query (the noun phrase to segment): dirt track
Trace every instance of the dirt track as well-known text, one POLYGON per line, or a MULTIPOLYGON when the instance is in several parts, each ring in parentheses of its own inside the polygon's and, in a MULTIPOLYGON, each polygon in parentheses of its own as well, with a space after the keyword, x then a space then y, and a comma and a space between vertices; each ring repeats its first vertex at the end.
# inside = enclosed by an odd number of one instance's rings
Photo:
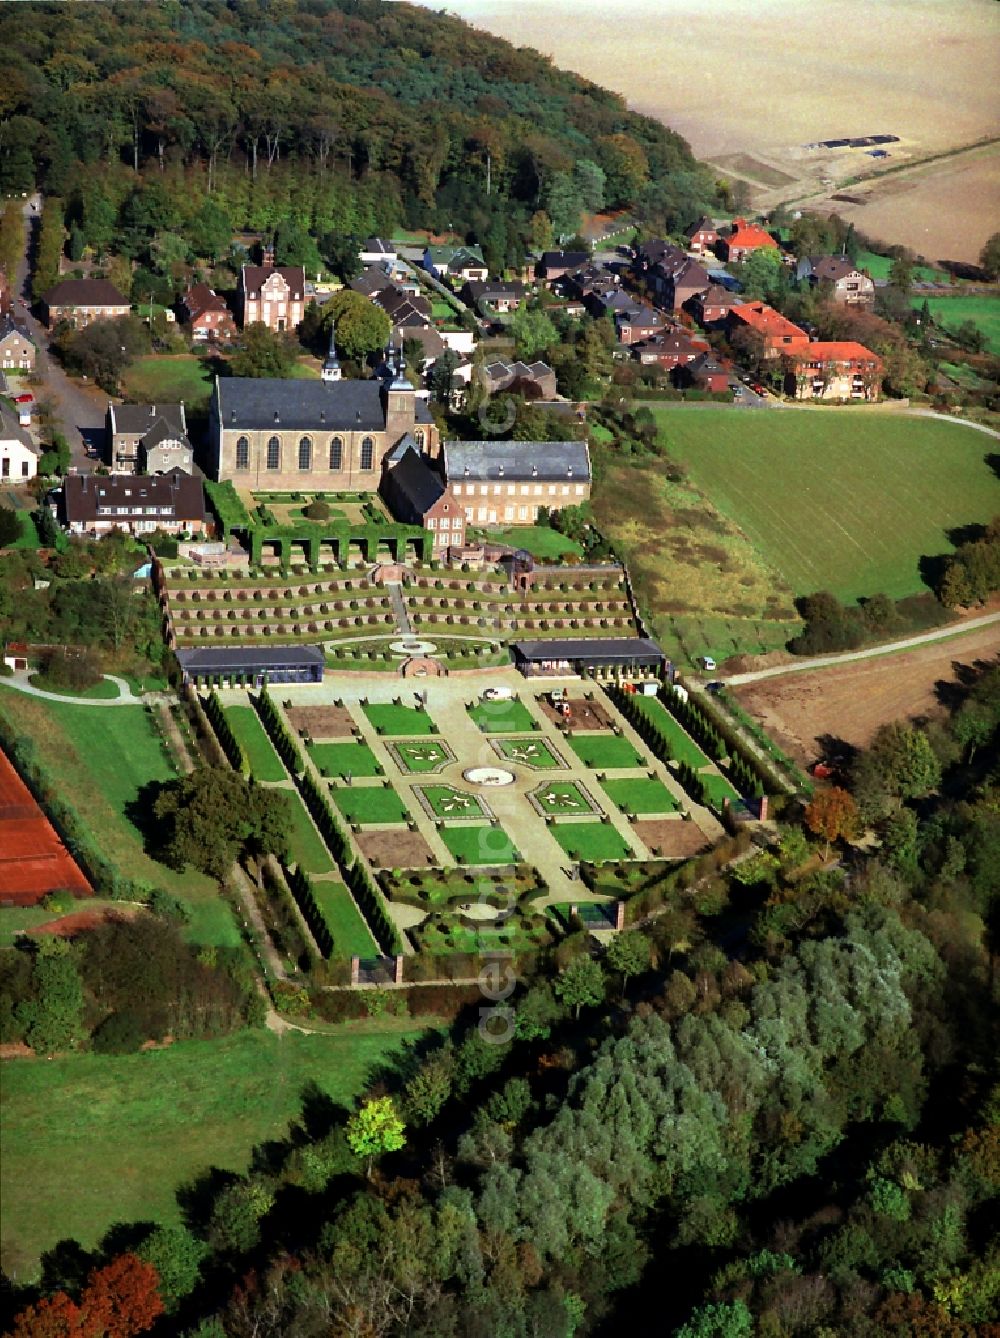
POLYGON ((780 745, 803 765, 812 764, 825 750, 819 740, 828 734, 855 746, 865 746, 880 724, 905 716, 916 717, 929 716, 943 709, 935 685, 960 681, 960 669, 1000 657, 1000 635, 995 624, 963 636, 896 654, 734 687, 734 693, 746 710, 759 720, 780 745))

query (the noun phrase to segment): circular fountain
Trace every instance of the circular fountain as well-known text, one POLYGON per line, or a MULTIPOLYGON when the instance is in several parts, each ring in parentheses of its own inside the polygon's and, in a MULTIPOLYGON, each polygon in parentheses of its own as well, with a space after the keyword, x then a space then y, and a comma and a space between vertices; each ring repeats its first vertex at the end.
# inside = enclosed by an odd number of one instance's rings
POLYGON ((389 649, 396 655, 409 656, 430 656, 436 649, 435 643, 410 637, 407 637, 390 643, 389 649))
POLYGON ((512 772, 504 768, 493 766, 478 766, 467 769, 462 773, 463 779, 471 784, 487 787, 497 787, 512 784, 516 778, 512 772))

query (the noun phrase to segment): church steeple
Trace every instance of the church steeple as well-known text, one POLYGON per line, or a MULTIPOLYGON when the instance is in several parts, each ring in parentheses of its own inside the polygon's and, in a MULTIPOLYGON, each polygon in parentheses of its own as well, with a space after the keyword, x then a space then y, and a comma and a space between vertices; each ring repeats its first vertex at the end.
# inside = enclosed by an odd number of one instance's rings
POLYGON ((329 350, 321 371, 321 376, 324 381, 331 382, 339 381, 342 376, 341 369, 335 347, 335 330, 331 327, 329 350))

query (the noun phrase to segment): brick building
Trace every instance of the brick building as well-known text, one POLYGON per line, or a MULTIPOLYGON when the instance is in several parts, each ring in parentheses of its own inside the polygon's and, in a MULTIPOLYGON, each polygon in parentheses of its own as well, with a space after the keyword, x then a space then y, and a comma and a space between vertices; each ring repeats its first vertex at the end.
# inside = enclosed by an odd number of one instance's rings
POLYGON ((66 322, 78 328, 98 320, 109 320, 128 315, 131 309, 130 304, 107 279, 102 278, 64 279, 44 294, 42 300, 43 315, 50 329, 61 322, 66 322))
POLYGON ((591 491, 591 465, 586 442, 448 441, 443 446, 444 474, 454 496, 464 506, 467 522, 478 525, 534 524, 541 506, 552 510, 581 503, 589 499, 591 491))

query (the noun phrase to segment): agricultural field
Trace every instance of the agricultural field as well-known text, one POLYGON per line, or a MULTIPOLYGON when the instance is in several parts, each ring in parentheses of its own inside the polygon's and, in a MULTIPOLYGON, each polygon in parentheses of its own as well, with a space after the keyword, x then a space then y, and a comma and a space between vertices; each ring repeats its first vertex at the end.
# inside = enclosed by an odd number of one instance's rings
POLYGON ((796 595, 826 588, 844 600, 883 592, 896 599, 921 592, 920 558, 951 552, 948 530, 987 520, 1000 508, 1000 483, 986 461, 988 442, 980 434, 958 424, 856 410, 816 409, 748 414, 725 409, 688 413, 655 409, 662 438, 675 457, 687 465, 692 482, 747 536, 761 562, 779 573, 796 595))
POLYGON ((193 916, 186 932, 194 942, 234 947, 241 941, 232 914, 212 880, 190 868, 181 874, 156 861, 146 851, 141 807, 136 801, 147 782, 170 780, 176 773, 144 707, 136 705, 107 709, 35 699, 10 691, 0 695, 0 709, 17 721, 17 731, 32 738, 40 761, 71 803, 103 853, 124 875, 173 893, 189 904, 193 916))
POLYGON ((943 329, 952 333, 965 322, 971 322, 981 330, 985 338, 985 347, 991 354, 1000 355, 1000 297, 988 294, 973 294, 958 296, 932 296, 925 298, 918 293, 913 293, 910 304, 919 309, 926 300, 932 319, 943 329))
POLYGON ((334 1035, 247 1031, 214 1041, 190 1041, 161 1049, 119 1057, 75 1055, 39 1063, 13 1060, 5 1063, 2 1101, 4 1138, 0 1172, 0 1196, 4 1205, 3 1269, 23 1283, 38 1276, 39 1256, 62 1239, 73 1238, 92 1250, 112 1224, 140 1220, 179 1224, 183 1217, 175 1195, 178 1188, 212 1169, 244 1171, 256 1145, 286 1137, 290 1123, 300 1118, 306 1085, 314 1083, 341 1108, 348 1108, 376 1070, 396 1057, 404 1044, 422 1033, 409 1019, 380 1019, 378 1023, 347 1024, 334 1035))

